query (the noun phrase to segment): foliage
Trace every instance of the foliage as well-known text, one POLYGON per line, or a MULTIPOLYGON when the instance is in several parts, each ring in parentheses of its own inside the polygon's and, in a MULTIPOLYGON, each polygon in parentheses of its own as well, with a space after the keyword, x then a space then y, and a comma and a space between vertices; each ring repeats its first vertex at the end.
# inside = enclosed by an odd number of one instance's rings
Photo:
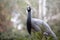
MULTIPOLYGON (((11 33, 4 32, 6 33, 0 33, 0 39, 3 40, 46 40, 46 38, 42 36, 39 32, 35 33, 31 33, 33 34, 31 36, 27 35, 23 36, 21 34, 13 33, 15 34, 11 33)), ((51 38, 48 38, 48 40, 51 40, 51 38)))
MULTIPOLYGON (((27 7, 28 3, 25 2, 26 0, 25 1, 24 0, 18 0, 17 2, 16 0, 0 0, 0 40, 53 40, 53 38, 51 36, 47 37, 47 39, 46 38, 45 36, 44 37, 42 33, 39 32, 32 32, 32 35, 29 35, 24 28, 23 31, 26 31, 22 33, 22 32, 20 32, 20 30, 17 30, 17 28, 16 29, 13 27, 13 23, 9 20, 13 17, 11 17, 12 11, 13 9, 16 9, 19 12, 19 14, 21 14, 21 15, 19 19, 23 20, 21 22, 24 24, 24 27, 26 27, 26 24, 25 23, 26 23, 26 17, 27 17, 26 8, 27 7), (14 31, 13 31, 14 30, 14 31)), ((57 7, 55 8, 55 4, 57 6, 55 2, 56 0, 53 2, 53 0, 52 1, 50 0, 47 1, 47 10, 49 10, 47 11, 48 14, 47 15, 49 19, 49 15, 51 17, 50 14, 55 14, 56 12, 55 11, 60 12, 58 11, 60 8, 57 7), (51 13, 51 10, 52 10, 52 13, 51 13), (58 9, 56 10, 56 9, 58 9), (50 5, 49 5, 50 4, 50 5), (51 8, 50 8, 51 7, 51 8), (52 8, 53 8, 53 9, 52 8), (54 11, 53 11, 54 10, 54 11)), ((56 20, 55 21, 54 20, 49 22, 49 23, 52 24, 51 27, 53 30, 55 32, 59 40, 60 40, 60 22, 59 22, 60 20, 59 21, 57 21, 56 20), (51 23, 53 22, 54 24, 51 23)), ((34 17, 37 17, 39 14, 37 14, 38 13, 38 1, 37 0, 30 0, 30 2, 33 8, 35 8, 35 10, 37 10, 37 13, 35 13, 35 11, 33 10, 33 15, 34 17), (38 15, 36 16, 36 14, 38 15), (35 14, 34 14, 35 13, 35 14)), ((60 4, 57 2, 58 5, 60 4)), ((56 17, 56 15, 53 18, 56 17)), ((42 12, 44 12, 42 11, 42 12)), ((59 17, 58 18, 59 19, 59 17)), ((58 13, 59 14, 59 13, 58 13)), ((51 19, 52 20, 52 19, 51 19)))

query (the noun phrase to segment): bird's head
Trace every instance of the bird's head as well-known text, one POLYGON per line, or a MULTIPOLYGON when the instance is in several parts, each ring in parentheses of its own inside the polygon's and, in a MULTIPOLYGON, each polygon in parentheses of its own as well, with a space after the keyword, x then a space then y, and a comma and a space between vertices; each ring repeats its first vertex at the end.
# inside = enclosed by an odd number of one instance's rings
POLYGON ((29 5, 27 8, 28 13, 29 12, 31 11, 31 7, 29 5))

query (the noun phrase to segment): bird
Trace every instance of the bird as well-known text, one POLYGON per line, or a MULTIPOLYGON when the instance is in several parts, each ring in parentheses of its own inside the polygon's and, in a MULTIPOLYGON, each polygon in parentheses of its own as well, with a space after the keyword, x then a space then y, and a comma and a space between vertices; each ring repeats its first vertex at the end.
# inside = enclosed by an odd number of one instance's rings
POLYGON ((27 18, 27 29, 29 34, 31 35, 31 33, 32 29, 31 31, 32 27, 36 32, 38 31, 42 31, 41 27, 40 26, 43 25, 42 27, 44 27, 44 28, 43 31, 44 29, 43 34, 45 35, 49 35, 47 36, 51 35, 54 39, 54 40, 58 40, 56 35, 52 30, 48 24, 48 23, 40 19, 34 18, 31 17, 31 7, 29 5, 27 8, 28 15, 27 18))

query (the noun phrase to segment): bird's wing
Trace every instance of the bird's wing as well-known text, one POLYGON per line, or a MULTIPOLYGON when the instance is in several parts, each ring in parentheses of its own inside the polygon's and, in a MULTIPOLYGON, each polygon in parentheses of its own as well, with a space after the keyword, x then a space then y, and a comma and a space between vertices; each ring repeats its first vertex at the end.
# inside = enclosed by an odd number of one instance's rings
POLYGON ((34 18, 32 18, 31 21, 32 28, 36 31, 41 31, 40 27, 38 26, 42 24, 41 20, 34 18), (41 22, 41 23, 40 24, 40 22, 41 22))
POLYGON ((32 23, 35 27, 37 25, 38 26, 43 25, 43 27, 47 30, 49 30, 49 28, 51 32, 51 28, 50 27, 47 23, 42 20, 34 18, 31 19, 31 25, 32 23))
POLYGON ((36 25, 41 25, 43 22, 44 21, 39 19, 33 18, 31 19, 31 23, 38 24, 36 25))
POLYGON ((36 31, 41 31, 40 27, 37 25, 33 23, 32 24, 32 28, 36 31))
POLYGON ((41 24, 45 25, 41 27, 44 27, 46 29, 46 33, 47 32, 53 36, 55 40, 57 40, 57 38, 55 34, 47 23, 42 20, 34 18, 32 18, 31 21, 32 26, 35 30, 39 31, 40 29, 39 30, 39 25, 43 25, 41 24))

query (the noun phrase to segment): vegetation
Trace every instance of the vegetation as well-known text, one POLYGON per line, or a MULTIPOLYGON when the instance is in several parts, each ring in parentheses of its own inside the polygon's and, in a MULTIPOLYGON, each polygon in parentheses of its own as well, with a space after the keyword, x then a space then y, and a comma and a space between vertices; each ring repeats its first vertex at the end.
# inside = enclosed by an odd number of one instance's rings
MULTIPOLYGON (((53 40, 53 37, 50 36, 47 37, 43 35, 42 33, 39 32, 36 32, 34 30, 32 31, 32 35, 31 36, 28 33, 26 29, 26 18, 27 18, 27 12, 26 12, 26 8, 27 8, 28 4, 32 7, 32 10, 33 12, 32 12, 33 14, 32 14, 32 17, 39 18, 39 13, 38 10, 40 9, 38 8, 39 5, 37 0, 18 0, 16 1, 16 0, 0 0, 0 40, 53 40), (17 14, 20 14, 20 16, 18 17, 17 21, 19 21, 19 23, 17 23, 16 24, 13 22, 11 21, 11 18, 16 17, 17 17, 11 14, 17 13, 17 14), (18 30, 18 25, 22 24, 23 25, 21 30, 18 30), (35 4, 37 4, 35 5, 35 4), (38 14, 37 14, 38 13, 38 14), (16 26, 16 27, 15 27, 16 26)), ((60 5, 60 1, 59 0, 56 0, 54 2, 52 0, 51 1, 50 0, 47 0, 47 7, 46 8, 47 8, 47 13, 46 13, 46 16, 48 20, 48 24, 50 25, 53 31, 55 32, 59 40, 60 40, 60 19, 59 18, 60 18, 60 8, 59 7, 60 7, 59 5, 60 5), (49 19, 49 18, 51 18, 49 19)), ((43 12, 43 11, 42 11, 43 12)), ((41 15, 40 15, 41 16, 41 15)))

